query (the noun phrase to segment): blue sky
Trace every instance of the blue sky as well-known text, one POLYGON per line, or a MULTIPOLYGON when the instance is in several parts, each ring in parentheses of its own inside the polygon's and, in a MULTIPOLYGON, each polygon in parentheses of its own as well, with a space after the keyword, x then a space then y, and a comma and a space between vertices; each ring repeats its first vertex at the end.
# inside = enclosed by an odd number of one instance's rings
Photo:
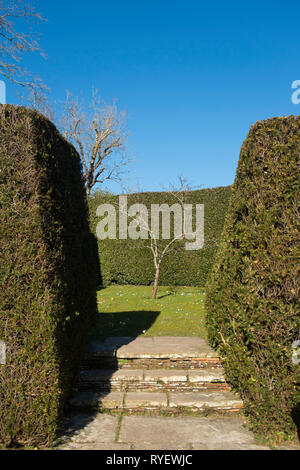
MULTIPOLYGON (((128 115, 128 127, 130 131, 129 152, 137 157, 131 168, 129 184, 133 187, 138 183, 142 191, 159 190, 170 182, 174 182, 178 174, 183 174, 194 186, 211 187, 233 184, 240 147, 251 125, 256 121, 275 116, 299 114, 300 105, 291 104, 292 82, 300 78, 300 62, 299 33, 300 7, 297 3, 262 1, 243 2, 155 0, 149 1, 116 0, 112 2, 97 0, 75 1, 39 0, 36 7, 49 21, 38 26, 41 37, 41 44, 48 56, 46 60, 36 55, 28 56, 25 62, 30 71, 37 72, 51 89, 52 100, 63 99, 68 88, 73 94, 90 96, 92 86, 99 89, 104 99, 109 102, 117 97, 119 109, 125 109, 128 115)), ((18 103, 14 88, 8 84, 7 102, 18 103)), ((117 186, 111 185, 112 190, 118 191, 117 186)))

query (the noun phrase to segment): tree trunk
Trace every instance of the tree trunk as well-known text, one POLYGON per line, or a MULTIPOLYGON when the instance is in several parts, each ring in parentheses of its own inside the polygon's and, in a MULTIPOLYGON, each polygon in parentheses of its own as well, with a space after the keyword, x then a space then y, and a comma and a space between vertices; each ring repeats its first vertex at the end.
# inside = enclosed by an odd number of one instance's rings
POLYGON ((159 264, 156 268, 155 278, 154 281, 153 288, 152 292, 151 299, 156 299, 157 292, 158 288, 159 276, 160 271, 160 267, 159 264))

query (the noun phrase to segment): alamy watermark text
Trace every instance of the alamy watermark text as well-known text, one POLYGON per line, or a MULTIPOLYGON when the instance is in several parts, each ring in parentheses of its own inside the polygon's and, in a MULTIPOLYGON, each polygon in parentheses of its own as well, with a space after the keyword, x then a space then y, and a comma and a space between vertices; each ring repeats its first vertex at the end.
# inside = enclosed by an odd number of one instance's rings
POLYGON ((174 239, 179 240, 186 239, 185 250, 198 250, 204 247, 204 205, 202 204, 185 204, 175 203, 170 206, 167 204, 151 204, 150 212, 144 204, 136 203, 128 207, 127 198, 126 194, 119 197, 119 203, 117 207, 115 205, 107 203, 99 205, 96 211, 96 215, 101 218, 96 227, 96 234, 99 239, 127 239, 129 238, 133 240, 142 239, 146 240, 152 238, 166 240, 174 239), (117 225, 117 216, 120 218, 117 225))

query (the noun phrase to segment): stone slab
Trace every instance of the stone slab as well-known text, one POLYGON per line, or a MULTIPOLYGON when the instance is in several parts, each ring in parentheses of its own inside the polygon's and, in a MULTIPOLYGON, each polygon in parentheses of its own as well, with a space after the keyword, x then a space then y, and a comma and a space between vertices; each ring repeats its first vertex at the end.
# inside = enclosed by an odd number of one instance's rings
POLYGON ((134 444, 136 445, 132 445, 132 450, 158 450, 165 451, 180 450, 178 451, 187 450, 192 450, 190 446, 188 444, 184 445, 172 446, 162 446, 158 444, 134 444))
POLYGON ((207 343, 203 338, 197 337, 173 337, 169 336, 145 337, 140 336, 136 338, 130 337, 109 337, 101 341, 99 340, 91 342, 87 355, 103 357, 117 357, 120 359, 145 359, 156 358, 160 359, 167 358, 177 359, 184 358, 208 358, 206 359, 218 358, 217 354, 207 343))
POLYGON ((59 450, 93 450, 91 451, 100 450, 115 450, 120 451, 127 450, 131 450, 131 445, 129 444, 118 443, 114 442, 109 443, 95 442, 94 442, 89 444, 73 443, 60 447, 59 450))
POLYGON ((223 391, 214 391, 210 392, 182 392, 170 393, 169 400, 169 407, 189 407, 201 409, 210 408, 219 409, 223 409, 240 408, 243 404, 241 400, 235 395, 231 392, 223 391))
POLYGON ((213 358, 218 357, 217 353, 210 348, 205 340, 199 337, 162 337, 145 338, 140 337, 129 343, 119 348, 116 352, 116 356, 119 358, 141 358, 145 359, 150 358, 159 358, 157 359, 168 358, 176 359, 185 358, 213 358))
POLYGON ((115 348, 111 345, 101 341, 95 340, 90 342, 86 356, 101 357, 115 357, 116 355, 116 348, 115 348))
POLYGON ((258 445, 254 444, 234 443, 226 442, 221 443, 217 442, 218 443, 196 443, 192 444, 192 450, 270 450, 270 448, 268 447, 258 445))
POLYGON ((89 413, 75 413, 65 419, 64 428, 64 443, 61 445, 69 445, 93 443, 97 442, 106 443, 114 442, 118 425, 118 417, 99 413, 95 414, 89 413))
POLYGON ((142 381, 143 379, 144 374, 143 370, 139 369, 121 369, 114 372, 111 378, 111 380, 116 381, 142 381))
MULTIPOLYGON (((257 444, 252 433, 247 426, 246 420, 241 416, 195 417, 178 417, 174 418, 143 416, 124 416, 121 425, 118 443, 115 439, 119 421, 119 417, 100 413, 74 413, 65 420, 65 429, 64 440, 54 449, 61 450, 269 450, 269 447, 257 444)), ((277 447, 283 450, 300 450, 299 444, 291 443, 277 447)))
POLYGON ((115 357, 117 356, 121 358, 123 349, 129 347, 129 351, 132 347, 132 344, 134 349, 137 348, 142 351, 144 347, 153 342, 153 339, 150 337, 145 338, 141 337, 133 338, 135 337, 107 337, 106 339, 100 340, 95 340, 91 341, 87 352, 87 356, 100 357, 115 357), (121 351, 121 353, 117 352, 121 351))
POLYGON ((196 336, 186 337, 158 336, 153 338, 153 340, 155 347, 163 352, 175 354, 173 357, 178 357, 175 355, 179 353, 179 357, 187 357, 218 358, 218 354, 210 347, 205 339, 196 336))
POLYGON ((191 383, 202 382, 211 382, 209 383, 218 382, 225 382, 224 372, 222 368, 202 368, 204 369, 190 370, 188 372, 188 376, 189 380, 191 383))
POLYGON ((187 370, 173 369, 174 370, 162 369, 148 369, 150 370, 145 370, 145 379, 144 377, 145 382, 153 382, 160 381, 165 383, 174 382, 187 382, 187 370))
POLYGON ((91 370, 87 369, 80 372, 80 380, 85 381, 93 381, 91 382, 100 381, 139 381, 143 380, 143 370, 133 369, 123 369, 117 370, 101 369, 91 370))
POLYGON ((203 417, 178 417, 124 416, 122 422, 119 437, 119 442, 133 443, 134 448, 145 449, 151 448, 172 449, 172 448, 191 449, 194 445, 196 449, 201 446, 214 447, 220 446, 225 444, 229 446, 250 446, 255 444, 254 437, 251 431, 245 427, 246 423, 241 416, 203 417))
POLYGON ((84 391, 78 393, 71 399, 70 403, 73 407, 82 409, 87 408, 95 408, 99 409, 102 408, 113 409, 118 408, 122 408, 123 406, 124 393, 120 392, 107 392, 109 393, 84 391))
POLYGON ((125 402, 124 407, 125 409, 142 408, 154 408, 167 407, 167 396, 165 393, 153 392, 128 392, 125 397, 125 402))

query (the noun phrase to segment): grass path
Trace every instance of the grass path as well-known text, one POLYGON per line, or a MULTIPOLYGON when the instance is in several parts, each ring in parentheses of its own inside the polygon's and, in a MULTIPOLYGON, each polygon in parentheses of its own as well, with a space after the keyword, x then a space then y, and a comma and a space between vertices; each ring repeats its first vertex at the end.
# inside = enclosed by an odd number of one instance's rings
POLYGON ((152 287, 144 286, 111 286, 98 291, 98 301, 99 319, 93 337, 110 336, 137 336, 141 335, 150 336, 199 336, 206 338, 204 297, 205 299, 204 289, 192 287, 160 287, 156 301, 150 298, 152 287))

